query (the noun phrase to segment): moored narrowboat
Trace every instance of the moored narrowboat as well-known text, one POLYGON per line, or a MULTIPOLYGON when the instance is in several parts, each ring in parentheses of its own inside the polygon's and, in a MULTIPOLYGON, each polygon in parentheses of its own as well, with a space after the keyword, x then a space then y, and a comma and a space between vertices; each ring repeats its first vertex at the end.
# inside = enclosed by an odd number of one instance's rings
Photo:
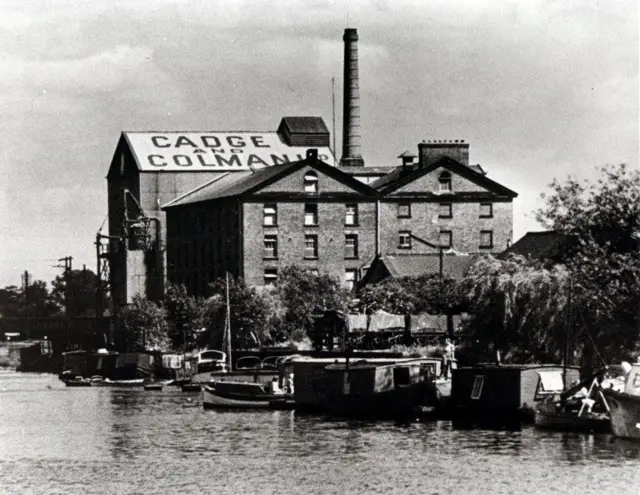
POLYGON ((433 401, 436 395, 434 381, 441 360, 426 358, 381 358, 350 360, 349 362, 344 358, 332 359, 302 358, 293 361, 293 371, 295 387, 294 396, 296 410, 312 411, 340 415, 375 416, 398 416, 412 414, 416 409, 433 401))
POLYGON ((498 365, 487 364, 459 368, 453 371, 451 388, 450 411, 456 418, 470 421, 490 419, 515 420, 532 423, 536 404, 555 394, 561 393, 564 389, 564 378, 566 369, 566 380, 569 385, 580 380, 578 367, 569 367, 565 369, 559 365, 540 364, 498 365))

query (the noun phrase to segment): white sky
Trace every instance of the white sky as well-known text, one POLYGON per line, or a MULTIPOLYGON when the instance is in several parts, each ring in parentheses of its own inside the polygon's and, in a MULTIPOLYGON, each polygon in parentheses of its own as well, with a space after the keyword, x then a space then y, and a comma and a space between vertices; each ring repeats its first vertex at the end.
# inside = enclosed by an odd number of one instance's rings
POLYGON ((639 152, 638 77, 638 6, 635 0, 476 0, 264 1, 94 0, 86 2, 54 0, 0 1, 0 227, 0 286, 20 284, 20 274, 27 268, 35 278, 49 282, 61 272, 54 260, 71 254, 75 268, 95 268, 94 236, 107 213, 106 173, 121 130, 275 130, 283 115, 321 115, 331 129, 331 77, 336 78, 337 144, 341 150, 343 29, 348 25, 359 29, 362 153, 368 165, 396 164, 398 155, 424 139, 464 139, 471 144, 469 161, 483 165, 491 178, 520 193, 514 204, 514 238, 540 228, 530 215, 553 177, 593 177, 598 166, 625 162, 637 168, 639 152))

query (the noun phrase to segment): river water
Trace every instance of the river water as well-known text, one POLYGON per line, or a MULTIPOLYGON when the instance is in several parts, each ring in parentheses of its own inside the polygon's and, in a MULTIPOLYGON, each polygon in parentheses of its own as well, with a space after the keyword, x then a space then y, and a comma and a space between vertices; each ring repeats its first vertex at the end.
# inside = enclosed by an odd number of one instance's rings
POLYGON ((293 411, 223 412, 203 410, 199 394, 184 393, 170 386, 159 392, 140 389, 68 388, 53 375, 1 372, 0 377, 0 493, 154 493, 277 494, 392 493, 431 494, 468 493, 591 493, 640 494, 640 445, 605 435, 568 434, 536 431, 531 425, 509 430, 483 429, 458 429, 447 421, 416 423, 346 421, 297 414, 293 411))

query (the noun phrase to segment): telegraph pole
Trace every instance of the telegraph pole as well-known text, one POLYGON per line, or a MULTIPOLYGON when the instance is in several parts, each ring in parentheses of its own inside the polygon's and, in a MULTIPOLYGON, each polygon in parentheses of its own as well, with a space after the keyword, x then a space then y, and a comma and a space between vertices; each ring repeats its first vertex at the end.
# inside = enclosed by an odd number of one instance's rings
POLYGON ((65 322, 67 342, 67 350, 71 349, 70 348, 70 325, 69 302, 69 289, 70 275, 72 268, 72 263, 73 257, 69 256, 57 260, 62 263, 63 261, 64 265, 56 265, 59 267, 64 268, 64 272, 63 276, 65 284, 64 296, 65 316, 65 322))
POLYGON ((26 329, 26 335, 23 337, 28 340, 31 336, 31 324, 29 320, 31 315, 29 313, 29 288, 30 284, 31 276, 26 269, 22 277, 22 285, 24 300, 24 309, 23 322, 27 321, 26 322, 25 331, 26 329))

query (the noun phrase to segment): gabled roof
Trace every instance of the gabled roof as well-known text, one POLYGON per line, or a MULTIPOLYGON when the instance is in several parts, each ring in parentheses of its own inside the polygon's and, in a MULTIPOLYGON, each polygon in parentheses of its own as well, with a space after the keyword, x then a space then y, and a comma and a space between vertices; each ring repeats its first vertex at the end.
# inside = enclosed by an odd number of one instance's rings
POLYGON ((554 260, 561 258, 565 255, 570 254, 573 249, 577 246, 578 240, 576 236, 555 231, 543 231, 539 232, 528 232, 524 236, 514 243, 499 256, 503 257, 509 254, 517 254, 534 259, 543 260, 543 259, 554 260))
POLYGON ((456 174, 461 176, 495 193, 508 196, 513 198, 517 197, 517 193, 488 178, 482 173, 447 156, 443 156, 429 165, 420 167, 420 164, 407 165, 398 167, 392 172, 372 183, 370 186, 384 194, 392 192, 440 167, 445 168, 456 174))
POLYGON ((192 203, 247 195, 255 192, 306 166, 310 166, 319 172, 343 183, 355 190, 366 195, 375 195, 375 190, 336 168, 313 157, 309 157, 303 160, 277 165, 251 172, 237 172, 227 174, 193 190, 163 206, 163 209, 192 203))

